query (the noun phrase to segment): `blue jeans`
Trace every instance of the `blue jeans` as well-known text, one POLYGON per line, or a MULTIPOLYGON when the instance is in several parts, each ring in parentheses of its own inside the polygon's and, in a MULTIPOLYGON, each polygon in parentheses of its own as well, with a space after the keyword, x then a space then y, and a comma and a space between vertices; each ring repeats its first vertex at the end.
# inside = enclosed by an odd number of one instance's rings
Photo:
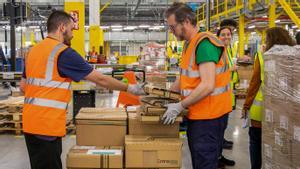
POLYGON ((249 134, 250 144, 249 148, 250 156, 251 165, 251 169, 261 169, 262 165, 262 152, 261 147, 262 143, 262 129, 260 128, 254 127, 250 127, 249 130, 249 134))
POLYGON ((210 120, 188 120, 188 126, 187 133, 189 146, 192 158, 193 169, 217 169, 219 155, 222 149, 225 128, 226 128, 228 118, 228 114, 227 114, 219 118, 210 120))

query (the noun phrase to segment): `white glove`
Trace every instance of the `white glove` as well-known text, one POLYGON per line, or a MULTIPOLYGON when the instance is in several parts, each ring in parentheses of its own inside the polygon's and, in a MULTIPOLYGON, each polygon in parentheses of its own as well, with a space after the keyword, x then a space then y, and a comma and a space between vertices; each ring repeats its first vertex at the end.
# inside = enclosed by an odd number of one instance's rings
POLYGON ((127 92, 128 92, 135 95, 146 95, 145 90, 144 92, 144 87, 145 83, 140 83, 142 84, 132 85, 128 85, 128 87, 127 92))
POLYGON ((177 117, 184 109, 184 108, 181 103, 180 101, 179 103, 175 103, 167 104, 167 110, 163 116, 162 118, 163 122, 163 124, 173 124, 175 121, 177 117))

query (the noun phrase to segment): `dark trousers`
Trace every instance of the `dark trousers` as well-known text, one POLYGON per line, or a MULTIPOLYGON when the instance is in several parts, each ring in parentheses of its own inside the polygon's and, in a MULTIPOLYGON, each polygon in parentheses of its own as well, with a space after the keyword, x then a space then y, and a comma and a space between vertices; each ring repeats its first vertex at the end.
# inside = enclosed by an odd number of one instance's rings
POLYGON ((260 128, 254 127, 250 127, 249 130, 249 134, 250 144, 249 149, 250 153, 251 169, 261 169, 262 165, 262 152, 261 148, 262 136, 262 129, 260 128))
POLYGON ((193 169, 217 169, 218 163, 218 159, 222 146, 223 142, 224 132, 228 117, 228 114, 227 114, 219 118, 210 120, 188 120, 188 127, 187 132, 189 147, 191 152, 193 169))
POLYGON ((223 144, 225 141, 225 131, 227 128, 229 119, 229 115, 228 114, 225 118, 225 123, 223 135, 223 139, 220 151, 219 156, 219 158, 221 158, 223 150, 223 144))
POLYGON ((61 138, 57 138, 53 141, 49 141, 38 138, 34 135, 24 133, 26 144, 28 151, 30 160, 31 168, 32 169, 62 169, 61 157, 62 149, 62 140, 61 138))

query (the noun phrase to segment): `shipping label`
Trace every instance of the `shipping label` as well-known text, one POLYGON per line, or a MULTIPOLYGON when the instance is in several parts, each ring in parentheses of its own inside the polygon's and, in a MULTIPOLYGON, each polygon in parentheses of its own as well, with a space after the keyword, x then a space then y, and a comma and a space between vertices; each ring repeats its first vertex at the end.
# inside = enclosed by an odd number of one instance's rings
POLYGON ((280 118, 280 128, 287 130, 288 130, 288 117, 284 116, 281 115, 280 118))
POLYGON ((273 122, 273 111, 269 109, 265 109, 265 121, 268 122, 273 122))
POLYGON ((93 150, 88 150, 87 154, 90 155, 121 155, 122 153, 122 151, 120 150, 108 149, 110 150, 99 149, 95 149, 93 150))
POLYGON ((298 126, 294 126, 294 140, 299 141, 300 143, 300 127, 298 126))

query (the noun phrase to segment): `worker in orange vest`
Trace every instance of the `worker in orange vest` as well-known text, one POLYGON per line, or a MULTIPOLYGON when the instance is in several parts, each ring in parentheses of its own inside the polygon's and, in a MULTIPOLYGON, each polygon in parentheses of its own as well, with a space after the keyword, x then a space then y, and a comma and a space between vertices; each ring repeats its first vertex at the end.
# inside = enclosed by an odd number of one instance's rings
POLYGON ((167 104, 167 110, 162 118, 164 124, 171 124, 175 122, 176 118, 185 108, 189 109, 188 117, 188 123, 187 136, 192 158, 192 164, 194 169, 214 169, 218 168, 218 157, 222 148, 224 133, 228 117, 228 113, 232 111, 232 104, 230 82, 230 70, 226 50, 222 42, 215 36, 208 32, 200 33, 196 25, 196 15, 188 5, 181 3, 174 3, 166 12, 166 17, 169 28, 179 41, 185 40, 185 46, 182 55, 182 59, 180 67, 180 78, 172 85, 171 90, 181 92, 183 99, 180 103, 167 104))
POLYGON ((128 85, 117 80, 109 76, 106 76, 95 70, 74 50, 69 47, 71 43, 73 26, 73 22, 70 15, 62 11, 55 11, 49 17, 47 23, 48 37, 43 40, 31 49, 25 61, 25 69, 21 83, 21 90, 25 92, 25 97, 23 111, 23 129, 32 169, 61 169, 62 165, 60 157, 62 152, 62 138, 66 133, 66 113, 68 104, 71 98, 70 84, 72 80, 77 82, 83 79, 91 81, 103 87, 114 90, 126 91, 133 94, 138 95, 144 94, 143 86, 141 84, 133 85, 128 85))

